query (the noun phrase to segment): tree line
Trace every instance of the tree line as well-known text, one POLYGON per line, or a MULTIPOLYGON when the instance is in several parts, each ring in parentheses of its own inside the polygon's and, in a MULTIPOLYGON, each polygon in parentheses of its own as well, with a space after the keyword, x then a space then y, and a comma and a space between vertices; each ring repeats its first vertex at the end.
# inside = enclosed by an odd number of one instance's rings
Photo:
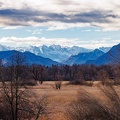
POLYGON ((69 81, 72 83, 80 83, 84 81, 94 81, 99 80, 103 81, 103 85, 106 80, 110 80, 115 82, 117 83, 120 77, 120 66, 119 64, 113 65, 103 65, 99 66, 93 65, 85 65, 87 64, 77 65, 75 64, 71 66, 67 65, 58 65, 46 66, 33 64, 31 65, 27 65, 25 60, 25 56, 21 56, 21 54, 17 53, 16 54, 12 56, 10 61, 9 65, 5 66, 2 64, 2 59, 0 63, 1 76, 4 81, 9 81, 12 79, 18 78, 19 77, 22 82, 22 83, 27 84, 27 83, 33 85, 38 81, 42 84, 45 81, 61 81, 61 80, 65 81, 69 81), (13 77, 15 78, 12 78, 13 77))

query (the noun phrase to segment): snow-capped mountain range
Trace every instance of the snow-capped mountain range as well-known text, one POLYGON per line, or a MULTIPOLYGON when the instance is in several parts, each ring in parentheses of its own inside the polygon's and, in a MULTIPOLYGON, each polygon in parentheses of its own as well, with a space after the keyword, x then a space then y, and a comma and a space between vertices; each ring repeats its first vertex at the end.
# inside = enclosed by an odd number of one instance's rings
POLYGON ((32 64, 39 64, 48 66, 55 65, 59 65, 66 64, 70 65, 77 64, 93 64, 98 65, 109 64, 113 64, 120 63, 120 44, 114 46, 110 49, 111 48, 101 48, 93 50, 79 47, 76 46, 72 47, 64 47, 64 48, 58 45, 59 46, 54 45, 49 47, 44 45, 44 46, 37 47, 33 46, 27 47, 18 47, 16 48, 8 47, 0 45, 0 59, 2 59, 5 64, 9 63, 9 59, 11 55, 15 52, 20 52, 20 54, 22 54, 26 56, 27 63, 31 65, 32 64), (64 60, 64 62, 55 62, 58 60, 60 61, 64 60), (56 61, 52 59, 57 59, 56 61), (73 55, 74 54, 76 55, 73 55))
MULTIPOLYGON (((0 51, 16 50, 21 52, 25 52, 27 51, 35 54, 36 55, 41 56, 45 58, 49 58, 53 60, 54 61, 60 62, 61 63, 69 58, 70 56, 80 54, 78 53, 83 53, 83 52, 85 53, 93 51, 93 49, 89 49, 81 47, 76 46, 70 47, 61 47, 60 45, 56 45, 46 46, 46 45, 35 47, 37 46, 22 47, 9 47, 1 45, 0 46, 0 51)), ((107 52, 110 48, 108 47, 103 47, 98 49, 102 50, 100 51, 107 52)))

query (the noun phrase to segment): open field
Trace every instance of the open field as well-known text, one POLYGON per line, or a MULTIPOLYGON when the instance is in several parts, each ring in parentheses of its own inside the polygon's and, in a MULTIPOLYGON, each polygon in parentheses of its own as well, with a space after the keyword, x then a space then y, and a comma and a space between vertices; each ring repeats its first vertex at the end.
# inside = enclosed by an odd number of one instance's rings
MULTIPOLYGON (((37 93, 38 96, 44 96, 44 95, 48 97, 48 111, 52 112, 51 113, 49 116, 49 120, 66 120, 66 118, 65 111, 68 106, 69 105, 71 101, 76 99, 78 95, 78 90, 79 92, 82 88, 83 89, 88 92, 92 94, 96 97, 103 102, 105 102, 105 98, 104 95, 103 95, 98 87, 99 83, 95 82, 93 86, 93 87, 84 86, 76 85, 70 85, 66 84, 69 82, 62 82, 62 86, 60 90, 58 90, 54 89, 54 82, 45 82, 41 85, 36 86, 32 87, 29 87, 29 89, 30 89, 36 93, 37 93)), ((120 95, 120 86, 116 86, 115 88, 118 94, 120 95)))

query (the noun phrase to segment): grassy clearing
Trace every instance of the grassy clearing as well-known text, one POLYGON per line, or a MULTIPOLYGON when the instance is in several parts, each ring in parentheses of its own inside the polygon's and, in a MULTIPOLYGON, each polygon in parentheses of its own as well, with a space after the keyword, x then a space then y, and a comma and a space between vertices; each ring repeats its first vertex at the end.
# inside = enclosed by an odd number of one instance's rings
MULTIPOLYGON (((53 82, 45 82, 41 85, 30 87, 28 88, 32 90, 39 96, 48 96, 48 98, 49 108, 48 108, 51 113, 49 116, 49 120, 66 120, 66 118, 65 113, 64 115, 66 109, 70 103, 71 101, 76 99, 78 95, 78 91, 80 91, 80 89, 83 89, 96 97, 102 102, 106 102, 105 97, 98 88, 98 86, 101 84, 98 82, 94 82, 94 83, 93 87, 84 86, 76 85, 70 85, 66 84, 69 82, 62 82, 62 85, 61 90, 57 90, 53 87, 55 83, 53 82)), ((120 86, 119 86, 115 87, 115 88, 119 95, 120 95, 120 86)))
MULTIPOLYGON (((106 100, 105 96, 103 94, 98 87, 102 83, 98 82, 94 82, 93 87, 88 86, 72 85, 68 84, 68 82, 66 81, 62 82, 62 86, 60 90, 56 90, 54 86, 55 86, 55 82, 49 81, 51 82, 46 82, 48 81, 44 82, 43 81, 43 85, 39 84, 36 86, 32 86, 30 87, 29 85, 28 89, 35 92, 37 95, 41 97, 42 96, 47 96, 48 98, 48 110, 50 113, 50 114, 47 118, 46 116, 41 120, 48 120, 46 119, 53 120, 65 120, 67 119, 65 113, 66 110, 68 106, 71 102, 72 100, 76 100, 79 94, 77 93, 82 89, 83 89, 92 95, 93 95, 97 98, 102 102, 107 103, 106 100)), ((114 85, 115 89, 119 95, 120 97, 120 86, 115 86, 114 85)))

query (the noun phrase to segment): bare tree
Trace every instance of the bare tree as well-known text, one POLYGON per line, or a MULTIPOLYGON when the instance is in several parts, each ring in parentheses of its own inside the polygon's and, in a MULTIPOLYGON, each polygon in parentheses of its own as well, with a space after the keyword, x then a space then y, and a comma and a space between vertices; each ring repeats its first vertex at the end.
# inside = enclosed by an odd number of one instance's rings
POLYGON ((10 66, 6 67, 0 66, 0 70, 1 75, 0 76, 2 84, 1 93, 0 98, 1 96, 0 106, 0 110, 3 108, 3 111, 0 111, 1 116, 0 115, 0 119, 9 120, 7 119, 14 120, 21 120, 25 119, 29 120, 33 119, 38 120, 39 116, 40 118, 42 114, 45 113, 46 104, 45 103, 45 96, 43 100, 43 97, 38 99, 39 98, 35 96, 35 93, 33 93, 26 88, 26 86, 22 86, 21 84, 22 80, 21 79, 22 73, 24 73, 23 65, 25 61, 23 56, 21 56, 21 53, 17 52, 11 57, 11 62, 10 66), (6 68, 9 72, 9 74, 5 74, 6 68), (9 78, 9 82, 5 82, 7 81, 6 78, 9 78), (9 77, 6 77, 7 76, 9 77))
POLYGON ((55 77, 55 81, 56 79, 55 84, 55 88, 60 90, 62 85, 62 80, 61 82, 62 75, 61 77, 59 70, 55 77))
POLYGON ((98 71, 98 80, 102 81, 103 86, 104 85, 109 81, 109 77, 107 71, 103 69, 102 69, 98 71))
POLYGON ((33 64, 30 68, 30 72, 31 72, 33 77, 35 81, 40 81, 41 85, 43 83, 43 79, 44 71, 44 67, 40 65, 37 65, 33 64))
POLYGON ((113 68, 114 70, 113 69, 114 76, 114 80, 113 78, 114 82, 114 85, 120 85, 120 65, 118 65, 113 68))

